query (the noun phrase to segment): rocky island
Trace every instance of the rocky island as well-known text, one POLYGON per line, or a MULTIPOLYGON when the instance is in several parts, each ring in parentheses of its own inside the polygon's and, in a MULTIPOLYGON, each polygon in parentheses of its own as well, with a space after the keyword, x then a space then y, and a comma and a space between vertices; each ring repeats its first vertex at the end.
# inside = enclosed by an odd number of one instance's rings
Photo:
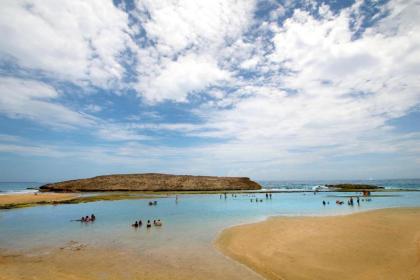
POLYGON ((369 190, 367 191, 373 190, 377 190, 384 189, 383 187, 375 186, 376 185, 360 184, 355 184, 345 183, 343 184, 334 184, 326 185, 329 189, 333 189, 338 190, 348 191, 353 190, 351 191, 357 190, 355 191, 369 190))
POLYGON ((48 184, 41 186, 39 191, 58 192, 78 192, 101 191, 218 191, 241 190, 257 190, 262 189, 260 185, 246 177, 227 177, 205 176, 177 175, 150 173, 144 174, 124 174, 99 176, 91 178, 72 180, 48 184))

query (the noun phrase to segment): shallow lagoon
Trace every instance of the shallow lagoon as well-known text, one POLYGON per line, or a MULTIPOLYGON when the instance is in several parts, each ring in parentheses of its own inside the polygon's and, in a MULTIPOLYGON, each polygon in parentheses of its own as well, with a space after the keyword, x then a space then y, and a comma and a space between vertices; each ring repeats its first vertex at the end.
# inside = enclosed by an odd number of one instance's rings
POLYGON ((335 205, 335 199, 347 200, 346 196, 355 194, 324 192, 315 195, 311 193, 274 193, 271 200, 265 198, 265 194, 238 194, 233 198, 229 193, 226 199, 222 198, 217 194, 211 195, 179 195, 177 202, 174 196, 152 199, 158 201, 157 206, 148 206, 148 200, 143 199, 135 200, 107 201, 70 205, 44 206, 0 211, 0 248, 18 250, 31 250, 37 248, 46 248, 52 246, 59 246, 71 240, 91 245, 111 245, 149 250, 162 247, 185 250, 189 247, 203 246, 208 249, 217 235, 222 229, 236 224, 255 222, 271 216, 284 215, 334 215, 374 209, 393 207, 407 207, 420 206, 420 192, 396 192, 374 193, 371 202, 361 201, 361 206, 335 205), (162 228, 154 227, 148 229, 144 226, 136 230, 129 225, 138 219, 142 219, 144 224, 148 219, 161 219, 164 224, 162 228), (87 224, 69 221, 93 213, 97 216, 97 221, 87 224), (322 207, 322 200, 329 201, 329 205, 322 207), (256 204, 255 196, 264 201, 256 204), (250 199, 255 200, 251 204, 250 199))

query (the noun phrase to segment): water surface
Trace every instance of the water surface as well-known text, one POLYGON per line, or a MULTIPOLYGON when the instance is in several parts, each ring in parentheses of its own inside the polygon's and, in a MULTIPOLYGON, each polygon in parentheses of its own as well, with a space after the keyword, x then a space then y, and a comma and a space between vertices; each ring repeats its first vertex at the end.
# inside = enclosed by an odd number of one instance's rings
POLYGON ((315 195, 311 193, 274 193, 271 199, 266 199, 264 194, 237 194, 235 198, 229 194, 226 199, 217 195, 179 195, 177 201, 174 196, 157 199, 157 206, 148 206, 148 200, 140 200, 103 201, 81 204, 59 205, 55 206, 49 205, 27 208, 7 210, 0 210, 0 248, 19 249, 25 250, 34 248, 60 245, 71 240, 93 245, 110 244, 151 249, 166 246, 182 248, 186 246, 200 246, 204 244, 210 244, 222 229, 236 224, 255 222, 271 216, 282 215, 334 215, 390 207, 405 207, 420 206, 420 192, 398 192, 376 193, 370 202, 362 201, 360 206, 336 205, 335 199, 346 200, 347 193, 322 192, 315 195), (148 230, 144 227, 136 230, 129 225, 135 221, 140 219, 144 221, 156 219, 161 219, 164 224, 162 228, 153 227, 148 230), (97 220, 91 224, 70 221, 92 213, 96 214, 97 220), (322 207, 323 199, 331 204, 322 207), (256 203, 256 197, 264 202, 256 203))

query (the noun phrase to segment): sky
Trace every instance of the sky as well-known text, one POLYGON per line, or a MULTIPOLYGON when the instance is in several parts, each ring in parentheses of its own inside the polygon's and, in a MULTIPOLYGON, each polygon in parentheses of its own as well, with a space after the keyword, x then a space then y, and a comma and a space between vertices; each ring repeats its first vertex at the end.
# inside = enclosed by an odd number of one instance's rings
POLYGON ((218 0, 145 0, 123 1, 91 0, 1 0, 0 9, 0 181, 35 181, 46 182, 106 174, 155 172, 200 175, 245 176, 260 180, 376 179, 394 178, 420 178, 420 0, 397 1, 334 0, 330 1, 218 0))

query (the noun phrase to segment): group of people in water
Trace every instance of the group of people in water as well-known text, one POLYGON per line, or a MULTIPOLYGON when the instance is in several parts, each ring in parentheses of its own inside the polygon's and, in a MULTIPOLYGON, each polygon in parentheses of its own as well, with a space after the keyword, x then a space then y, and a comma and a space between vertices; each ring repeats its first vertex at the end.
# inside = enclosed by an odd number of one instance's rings
MULTIPOLYGON (((138 220, 140 221, 135 221, 131 226, 135 228, 141 227, 143 224, 142 220, 138 220)), ((156 220, 153 220, 153 225, 156 226, 162 226, 162 223, 160 219, 156 220)), ((150 220, 147 220, 146 226, 147 228, 151 228, 152 225, 150 220)))
MULTIPOLYGON (((363 201, 370 202, 372 198, 360 199, 358 195, 354 200, 353 197, 350 197, 347 202, 348 205, 353 207, 356 202, 359 207, 360 205, 360 201, 363 201)), ((336 204, 339 205, 343 205, 345 202, 342 200, 336 200, 336 204)), ((322 203, 325 207, 327 203, 328 205, 329 203, 330 202, 324 200, 323 199, 322 203)))
MULTIPOLYGON (((263 199, 257 197, 256 196, 255 194, 244 194, 244 196, 256 197, 249 200, 251 201, 249 202, 263 202, 263 199)), ((265 198, 268 199, 272 199, 272 193, 265 193, 265 198)), ((224 196, 224 199, 227 199, 227 193, 222 194, 224 195, 220 194, 219 197, 221 200, 224 196)), ((231 194, 232 199, 237 197, 237 194, 231 194)))
POLYGON ((96 216, 93 214, 90 215, 92 216, 85 216, 81 217, 81 219, 77 221, 88 223, 91 222, 94 222, 96 220, 96 216))

